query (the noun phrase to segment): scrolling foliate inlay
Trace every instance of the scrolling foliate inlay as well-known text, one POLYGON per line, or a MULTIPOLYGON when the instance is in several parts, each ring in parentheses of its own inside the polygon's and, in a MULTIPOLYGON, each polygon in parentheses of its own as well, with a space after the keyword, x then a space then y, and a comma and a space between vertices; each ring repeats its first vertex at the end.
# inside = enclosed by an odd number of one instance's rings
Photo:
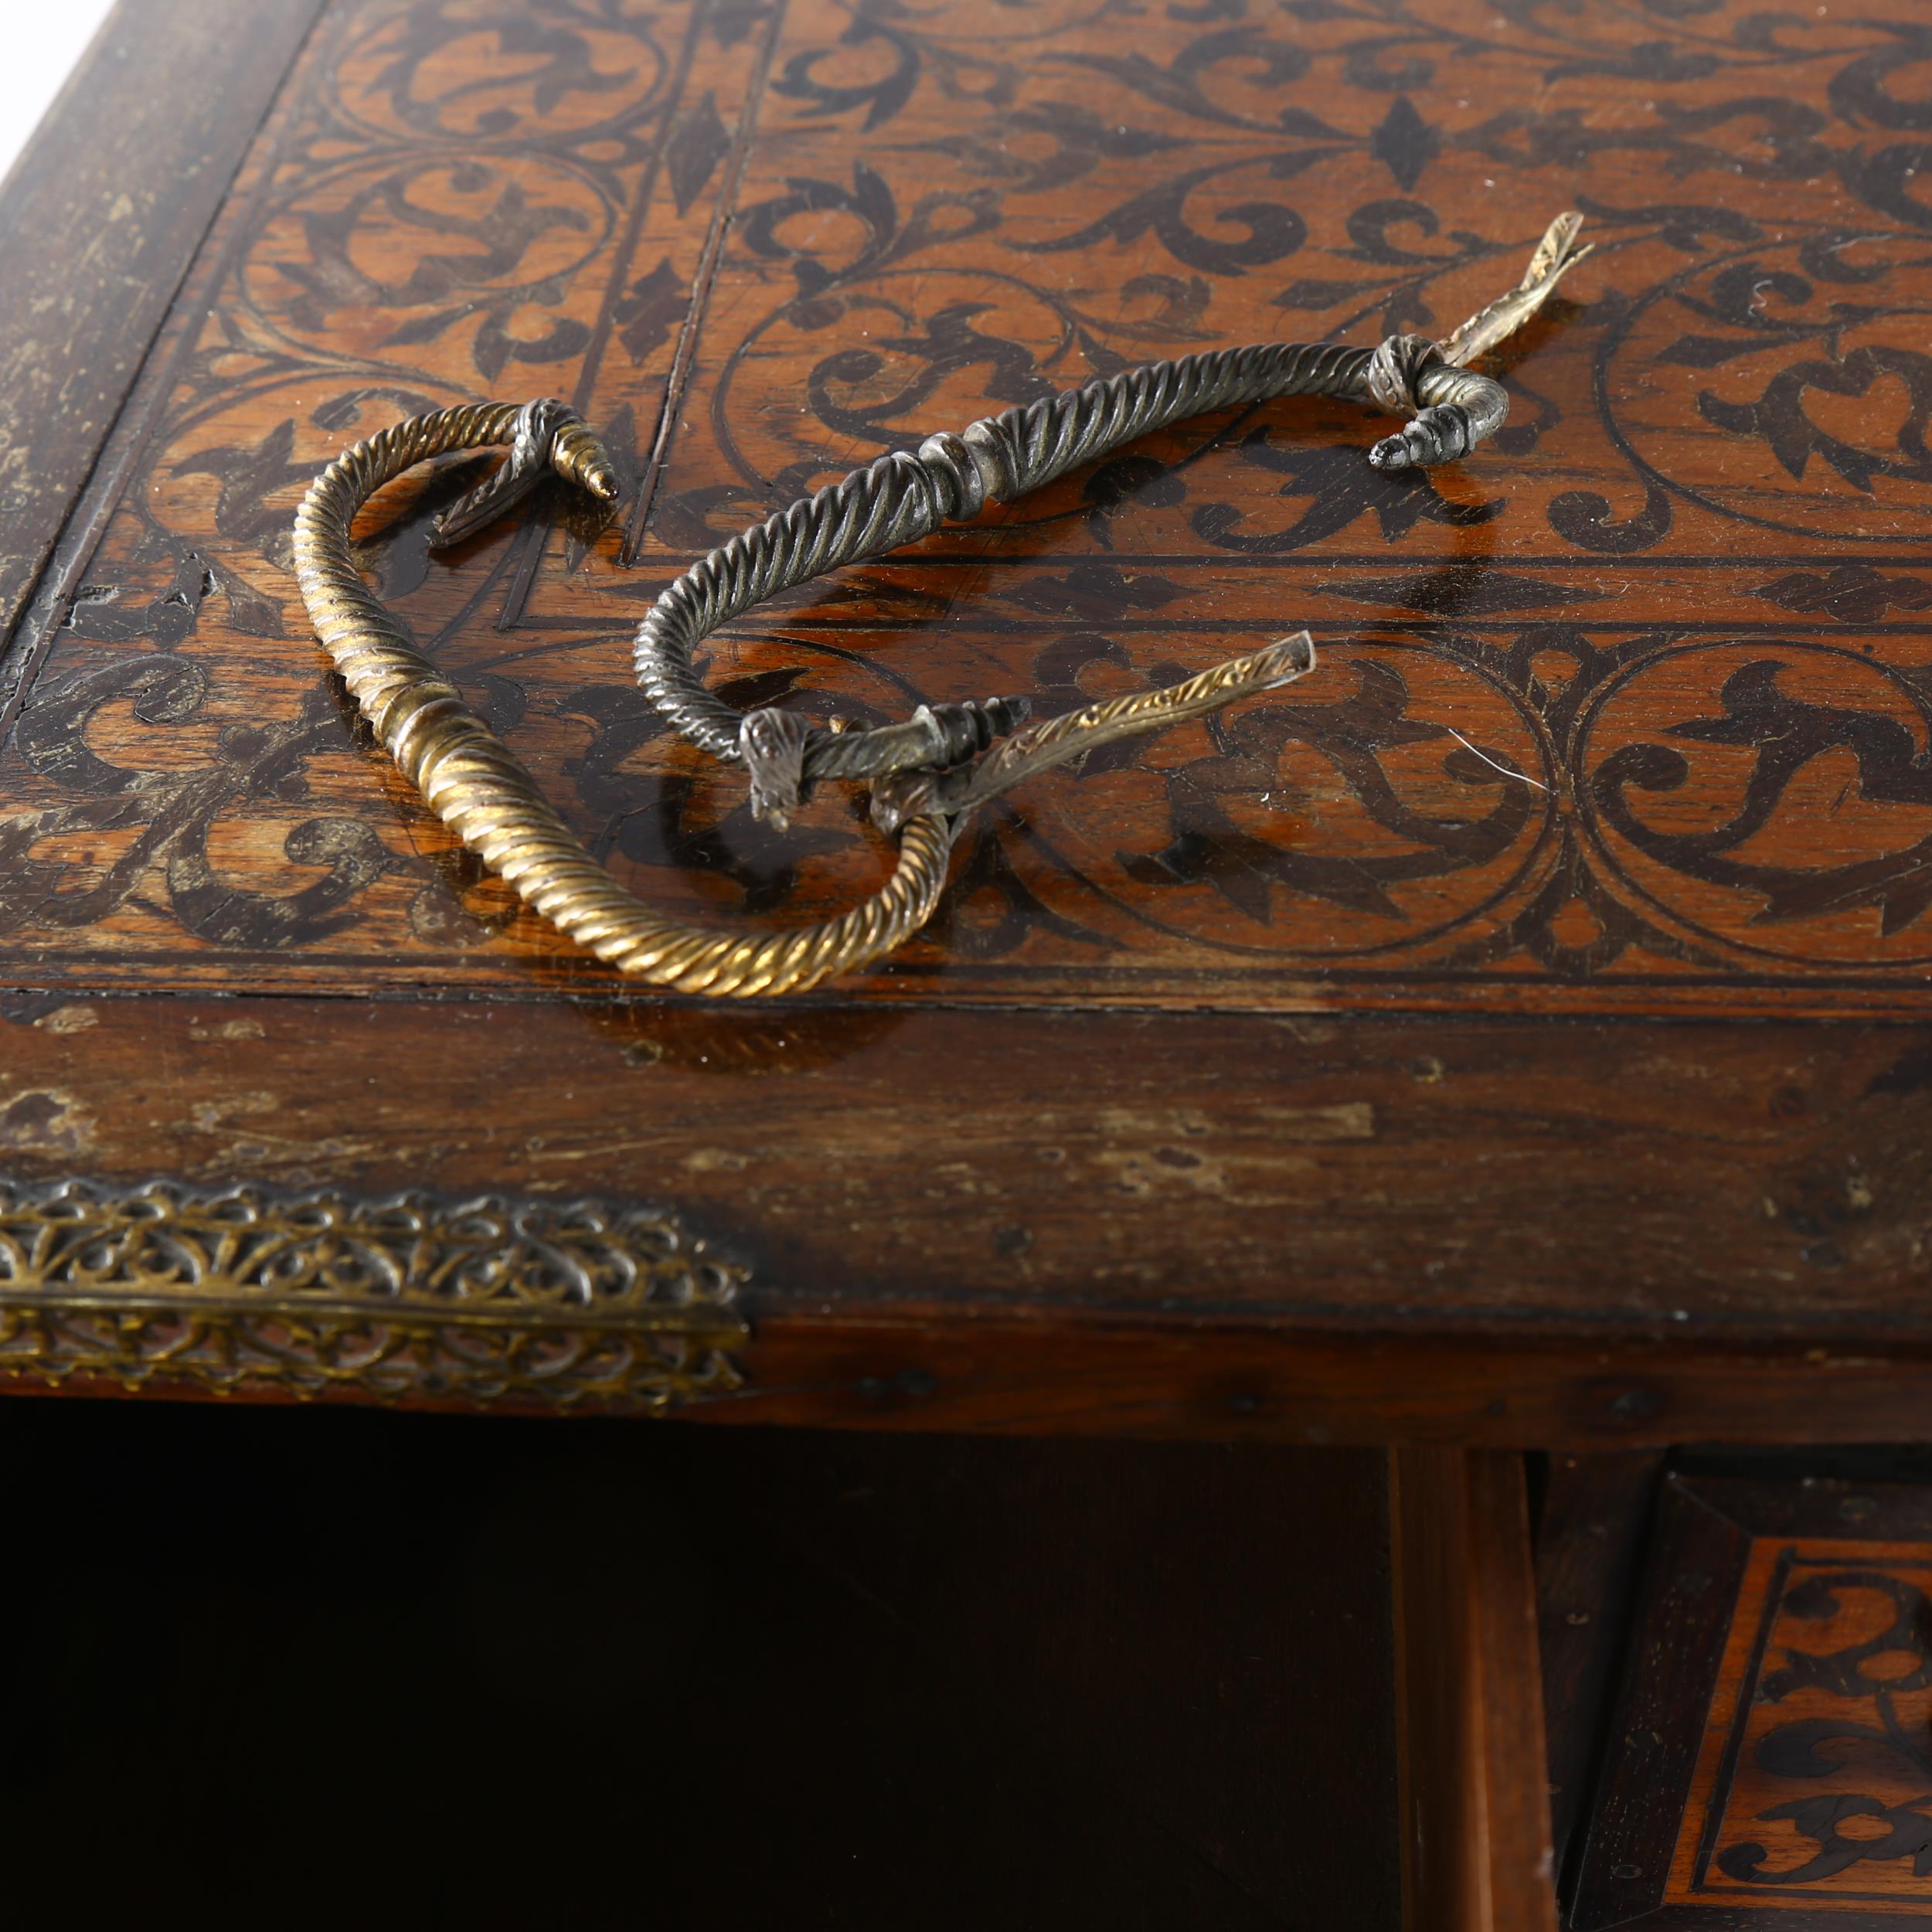
POLYGON ((36 1186, 0 1182, 0 1378, 243 1393, 652 1410, 739 1386, 730 1352, 748 1332, 733 1304, 744 1271, 714 1257, 662 1212, 495 1197, 447 1202, 412 1194, 363 1201, 335 1192, 287 1193, 250 1185, 204 1192, 162 1182, 125 1188, 73 1180, 36 1186))
POLYGON ((1808 1924, 1861 1927, 1932 1914, 1932 1752, 1926 1744, 1932 1679, 1927 1633, 1932 1628, 1932 1563, 1924 1543, 1760 1538, 1743 1578, 1719 1685, 1706 1720, 1694 1795, 1679 1827, 1664 1906, 1723 1910, 1730 1924, 1777 1926, 1785 1907, 1811 1908, 1808 1924))
POLYGON ((733 531, 886 448, 1149 359, 1233 342, 1430 332, 1482 301, 1552 206, 1583 209, 1598 252, 1534 335, 1497 446, 1455 473, 1375 472, 1359 412, 1301 403, 1156 437, 978 526, 784 600, 716 641, 709 678, 731 702, 872 723, 987 690, 1029 693, 1042 715, 1160 684, 1304 624, 1321 651, 1321 678, 1165 740, 1066 767, 977 828, 934 925, 859 994, 1253 1004, 1405 1002, 1917 1011, 1932 951, 1932 472, 1924 436, 1932 411, 1932 37, 1917 0, 1775 13, 1756 0, 1650 0, 1581 11, 1533 0, 1239 0, 1121 8, 960 0, 336 0, 190 284, 181 338, 145 378, 151 425, 110 478, 0 753, 0 963, 14 972, 104 982, 488 987, 604 978, 465 860, 356 730, 306 631, 286 536, 307 482, 343 446, 404 415, 495 395, 561 394, 607 434, 625 472, 625 513, 603 530, 563 509, 433 556, 427 526, 470 472, 407 480, 360 532, 369 578, 625 884, 673 916, 811 921, 874 889, 890 853, 855 840, 831 789, 783 833, 750 818, 738 787, 676 745, 629 680, 629 630, 677 570, 733 531))

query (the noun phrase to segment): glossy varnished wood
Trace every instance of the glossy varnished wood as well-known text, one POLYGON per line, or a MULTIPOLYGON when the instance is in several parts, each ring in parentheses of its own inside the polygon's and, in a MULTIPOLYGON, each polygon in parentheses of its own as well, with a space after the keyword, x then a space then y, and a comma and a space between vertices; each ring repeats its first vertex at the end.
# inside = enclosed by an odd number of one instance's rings
MULTIPOLYGON (((1552 1872, 1522 1447, 1911 1438, 1932 1414, 1932 471, 1924 461, 1927 54, 1914 1, 1767 17, 1757 0, 1614 9, 1430 1, 853 9, 834 0, 331 0, 221 32, 222 0, 175 8, 145 78, 195 67, 191 113, 110 117, 93 172, 63 170, 100 107, 96 74, 20 180, 88 192, 118 167, 140 219, 103 230, 96 281, 24 325, 0 308, 0 349, 38 372, 9 438, 33 500, 9 521, 0 723, 0 1175, 656 1203, 747 1273, 743 1386, 692 1406, 706 1420, 886 1429, 1397 1444, 1401 1690, 1312 1623, 1311 1648, 1350 1676, 1355 1709, 1400 1709, 1409 1770, 1401 1815, 1417 1931, 1548 1923, 1552 1872), (610 435, 627 499, 609 526, 551 505, 433 557, 429 516, 472 479, 462 464, 392 491, 363 527, 370 580, 628 883, 666 908, 726 921, 802 920, 875 882, 889 861, 860 799, 828 792, 787 838, 752 822, 730 777, 668 741, 628 674, 638 614, 719 538, 882 449, 1080 381, 1197 346, 1437 331, 1519 274, 1559 208, 1586 214, 1600 250, 1511 354, 1512 421, 1474 461, 1427 476, 1379 475, 1362 411, 1284 404, 1180 429, 915 551, 801 592, 716 641, 708 675, 734 703, 901 717, 920 700, 1029 692, 1044 710, 1131 690, 1306 624, 1324 655, 1292 692, 1069 770, 988 814, 938 918, 889 966, 809 1000, 726 1011, 638 995, 572 951, 453 849, 359 731, 307 631, 287 529, 315 470, 345 444, 407 412, 489 396, 565 395, 610 435)), ((1348 1790, 1266 1767, 1212 1804, 1165 1760, 1127 1794, 1202 1867, 1173 1878, 1164 1923, 1209 1894, 1243 1924, 1348 1790)), ((947 1536, 893 1540, 910 1490, 820 1538, 850 1595, 974 1635, 964 1573, 1018 1575, 981 1498, 947 1536)), ((1662 1693, 1694 1699, 1743 1531, 1672 1515, 1651 1587, 1662 1693)), ((1259 1527, 1247 1600, 1318 1607, 1322 1547, 1380 1560, 1379 1496, 1338 1484, 1259 1527)), ((1594 1828, 1674 1829, 1698 1740, 1613 1773, 1594 1828)), ((1088 1754, 1137 1749, 1074 1663, 1041 1672, 1088 1754)), ((1393 1847, 1289 1909, 1340 1921, 1349 1889, 1383 1918, 1393 1847)), ((1184 1482, 1197 1550, 1243 1513, 1198 1461, 1184 1482)), ((1600 1655, 1553 1677, 1573 1740, 1600 1655)), ((1138 1549, 1185 1540, 1134 1509, 1120 1532, 1138 1549)), ((756 1434, 708 1447, 721 1468, 757 1464, 756 1434)), ((796 1543, 784 1482, 748 1485, 796 1543)))
POLYGON ((732 782, 667 744, 625 679, 622 631, 674 570, 723 534, 882 447, 1139 359, 1205 342, 1444 325, 1495 291, 1556 206, 1588 211, 1600 252, 1515 352, 1516 420, 1475 461, 1428 477, 1369 471, 1361 412, 1296 404, 1184 429, 905 559, 804 590, 718 647, 713 675, 736 696, 866 718, 964 690, 1024 689, 1057 706, 1305 621, 1329 650, 1325 678, 1230 721, 1041 782, 978 835, 944 920, 896 966, 852 989, 869 1000, 1671 1012, 1915 1012, 1923 978, 1922 869, 1926 488, 1910 401, 1932 378, 1919 341, 1912 142, 1894 139, 1917 43, 1878 20, 1769 28, 1740 0, 1671 22, 1597 13, 1577 28, 1453 0, 1404 9, 1401 61, 1345 11, 1149 12, 1124 55, 1107 15, 989 19, 968 0, 889 23, 813 0, 758 11, 689 4, 551 9, 529 39, 466 1, 338 0, 256 154, 263 186, 212 267, 208 311, 142 386, 143 429, 117 453, 0 782, 20 849, 0 942, 21 976, 232 988, 274 955, 282 984, 331 988, 600 984, 602 975, 450 859, 446 836, 343 730, 290 590, 284 525, 315 466, 402 406, 541 386, 567 391, 626 457, 631 509, 608 529, 505 528, 446 560, 427 556, 423 495, 401 491, 377 554, 385 591, 512 737, 576 821, 654 898, 740 919, 816 913, 876 879, 886 856, 830 795, 788 841, 751 823, 732 782))
POLYGON ((1390 1515, 1398 1682, 1405 1932, 1555 1932, 1553 1859, 1545 1772, 1545 1726, 1536 1646, 1536 1597, 1522 1458, 1496 1451, 1408 1448, 1390 1457, 1390 1515))
MULTIPOLYGON (((904 17, 827 4, 489 7, 475 0, 332 0, 275 94, 223 208, 177 196, 151 348, 9 658, 22 681, 0 753, 0 1150, 11 1172, 656 1201, 751 1270, 747 1387, 716 1408, 733 1419, 1525 1444, 1923 1434, 1932 1386, 1923 1284, 1932 1199, 1926 974, 1927 488, 1913 400, 1924 393, 1913 9, 1768 23, 1747 1, 1629 17, 1419 0, 1385 31, 1341 9, 1156 9, 1132 17, 944 5, 904 17), (426 522, 467 475, 400 485, 366 529, 372 577, 616 867, 655 901, 729 920, 803 919, 877 878, 888 859, 845 794, 821 797, 788 842, 750 821, 735 782, 670 746, 628 678, 628 629, 672 573, 723 534, 884 446, 1128 362, 1212 342, 1445 326, 1509 281, 1547 215, 1573 203, 1602 245, 1512 356, 1512 423, 1468 464, 1403 480, 1369 471, 1360 413, 1296 404, 1196 425, 907 556, 815 587, 718 646, 710 675, 736 701, 883 717, 925 699, 1026 690, 1048 709, 1147 682, 1305 621, 1325 652, 1318 677, 1206 727, 1042 781, 975 835, 934 927, 889 968, 781 1009, 722 1012, 626 994, 477 874, 355 726, 308 634, 287 567, 292 508, 321 461, 401 413, 492 393, 569 394, 624 455, 627 507, 608 529, 533 518, 433 559, 426 522)), ((238 77, 267 43, 229 36, 238 77)))

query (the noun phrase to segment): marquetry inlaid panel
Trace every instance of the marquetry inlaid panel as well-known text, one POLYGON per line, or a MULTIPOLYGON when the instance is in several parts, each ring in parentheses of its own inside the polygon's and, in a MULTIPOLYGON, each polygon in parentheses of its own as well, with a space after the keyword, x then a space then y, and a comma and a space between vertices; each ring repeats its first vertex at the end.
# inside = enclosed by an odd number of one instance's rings
MULTIPOLYGON (((1625 1681, 1602 1735, 1585 1838, 1564 1914, 1570 1932, 1842 1932, 1932 1920, 1932 1492, 1916 1480, 1857 1481, 1811 1475, 1797 1453, 1748 1477, 1679 1475, 1666 1478, 1642 1560, 1644 1584, 1623 1648, 1625 1681)), ((1923 1471, 1918 1458, 1894 1456, 1899 1478, 1923 1471)))
POLYGON ((1696 1795, 1685 1818, 1665 1896, 1667 1903, 1736 1907, 1744 1903, 1860 1908, 1932 1918, 1932 1545, 1822 1539, 1798 1544, 1765 1537, 1753 1546, 1700 1751, 1696 1795))
POLYGON ((40 618, 0 763, 0 964, 16 978, 341 986, 604 981, 467 862, 350 722, 308 635, 288 570, 288 522, 308 478, 341 446, 402 413, 484 395, 565 394, 608 432, 627 468, 628 503, 610 528, 532 520, 432 558, 426 525, 457 478, 403 488, 366 534, 383 592, 518 747, 600 853, 651 899, 730 920, 801 918, 869 889, 889 862, 843 792, 826 794, 785 837, 750 821, 740 781, 668 740, 628 678, 628 631, 675 569, 727 533, 884 448, 1149 357, 1245 339, 1443 330, 1509 282, 1550 213, 1582 208, 1600 250, 1512 355, 1512 423, 1471 461, 1427 475, 1371 471, 1366 411, 1299 403, 1185 427, 907 557, 808 588, 719 641, 711 675, 734 699, 883 720, 922 700, 1024 691, 1046 710, 1159 680, 1306 624, 1325 665, 1291 693, 1045 777, 988 818, 962 853, 947 906, 872 992, 1267 1005, 1398 999, 1502 1006, 1915 1009, 1932 956, 1932 43, 1914 0, 1769 15, 1753 0, 1572 8, 1513 0, 899 7, 818 0, 338 0, 295 70, 126 417, 40 618))

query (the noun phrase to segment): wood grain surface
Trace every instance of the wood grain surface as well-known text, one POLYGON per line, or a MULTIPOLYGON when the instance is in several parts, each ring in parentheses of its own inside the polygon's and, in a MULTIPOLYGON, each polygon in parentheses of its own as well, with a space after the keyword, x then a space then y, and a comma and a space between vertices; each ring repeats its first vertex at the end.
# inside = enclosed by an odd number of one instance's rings
POLYGON ((1914 198, 1924 48, 1914 6, 1774 22, 1750 5, 1563 11, 1476 5, 1113 9, 577 4, 505 13, 491 0, 336 0, 257 155, 253 191, 219 238, 206 311, 143 387, 143 425, 99 485, 104 526, 45 638, 0 776, 10 875, 0 925, 16 974, 170 984, 376 986, 607 982, 469 869, 340 715, 291 590, 287 521, 318 464, 398 413, 485 395, 562 392, 613 435, 629 467, 631 509, 608 529, 505 526, 448 559, 427 555, 424 511, 450 485, 400 489, 369 550, 383 590, 554 789, 566 814, 648 897, 734 920, 804 917, 866 888, 887 857, 832 794, 787 838, 751 823, 736 779, 668 741, 628 679, 624 633, 671 573, 717 539, 883 448, 1134 362, 1207 343, 1443 328, 1511 281, 1548 214, 1583 208, 1600 252, 1513 354, 1512 426, 1475 461, 1429 474, 1370 471, 1364 411, 1299 403, 1186 427, 972 528, 797 594, 719 642, 713 676, 736 699, 883 719, 923 699, 1024 690, 1054 710, 1307 623, 1328 651, 1318 682, 1031 786, 974 840, 942 922, 866 995, 1291 1008, 1416 1001, 1513 1009, 1917 1011, 1927 962, 1928 521, 1926 202, 1914 198))
POLYGON ((31 1181, 85 1172, 345 1188, 362 1199, 429 1183, 457 1199, 492 1192, 668 1201, 716 1253, 748 1269, 750 1386, 705 1412, 750 1420, 1243 1434, 1607 1445, 1709 1437, 1899 1440, 1922 1430, 1932 1336, 1919 1285, 1930 1048, 1911 1031, 1682 1026, 1646 1045, 1643 1080, 1621 1082, 1641 1035, 1629 1024, 1566 1027, 1551 1038, 1505 1020, 1362 1019, 1349 1023, 1240 1016, 1002 1015, 991 1052, 981 1016, 947 1010, 815 1008, 763 1012, 685 1004, 90 998, 42 992, 0 1003, 0 1142, 10 1172, 31 1181), (1862 1153, 1876 1121, 1889 1158, 1862 1153))
POLYGON ((791 1419, 1552 1442, 1922 1432, 1927 1410, 1932 702, 1927 33, 1913 0, 1784 16, 1741 0, 1566 7, 1443 0, 902 8, 821 0, 330 0, 192 261, 8 654, 0 777, 0 1145, 10 1170, 658 1200, 751 1268, 752 1383, 729 1413, 791 1419), (730 532, 886 447, 1148 358, 1242 340, 1441 331, 1512 281, 1547 217, 1573 206, 1600 246, 1509 358, 1512 423, 1470 461, 1424 475, 1371 471, 1368 412, 1293 403, 1189 425, 902 556, 816 584, 716 640, 709 675, 735 701, 883 719, 923 700, 1026 691, 1045 711, 1161 679, 1306 623, 1324 663, 1292 692, 1041 778, 977 829, 929 932, 885 967, 784 1009, 719 1012, 627 991, 481 877, 352 721, 294 595, 289 520, 315 469, 346 443, 409 411, 485 396, 566 395, 611 435, 626 471, 622 513, 599 529, 557 505, 432 557, 427 521, 475 471, 463 462, 397 485, 363 529, 370 577, 618 872, 652 902, 730 923, 802 920, 867 889, 889 862, 850 793, 827 791, 784 837, 750 821, 737 781, 670 741, 628 677, 629 628, 674 572, 730 532))
POLYGON ((1390 1454, 1390 1520, 1398 1678, 1400 1799, 1405 1932, 1555 1932, 1556 1906, 1536 1628, 1536 1606, 1522 1457, 1494 1452, 1410 1447, 1390 1454))
POLYGON ((1856 1480, 1767 1471, 1754 1476, 1672 1475, 1663 1485, 1658 1535, 1570 1922, 1580 1932, 1616 1926, 1760 1932, 1855 1932, 1932 1919, 1932 1819, 1927 1817, 1927 1583, 1932 1572, 1932 1493, 1917 1481, 1856 1480))

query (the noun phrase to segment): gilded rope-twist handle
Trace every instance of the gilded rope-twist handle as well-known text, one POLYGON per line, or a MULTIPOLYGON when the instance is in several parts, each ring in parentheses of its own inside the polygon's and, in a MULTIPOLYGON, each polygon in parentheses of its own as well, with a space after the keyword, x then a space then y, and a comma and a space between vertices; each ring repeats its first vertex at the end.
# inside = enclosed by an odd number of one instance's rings
POLYGON ((611 876, 554 811, 527 770, 364 585, 350 546, 355 515, 377 489, 421 461, 454 451, 508 445, 509 457, 487 482, 451 507, 432 532, 440 545, 475 535, 550 474, 612 504, 619 488, 607 453, 576 413, 559 401, 471 405, 417 417, 352 447, 324 471, 298 512, 294 549, 298 580, 317 634, 383 745, 456 835, 536 911, 617 971, 680 990, 731 997, 801 990, 888 953, 925 923, 938 901, 956 833, 973 812, 1016 783, 1111 740, 1158 730, 1305 675, 1315 660, 1305 631, 1164 689, 1109 700, 1029 726, 1023 698, 920 707, 906 723, 839 733, 775 708, 736 714, 704 688, 691 661, 696 642, 762 600, 843 563, 887 553, 998 500, 1010 500, 1150 430, 1227 404, 1307 393, 1372 401, 1413 418, 1369 454, 1385 470, 1453 460, 1502 427, 1509 403, 1500 383, 1460 366, 1527 320, 1587 249, 1575 247, 1578 216, 1553 223, 1521 284, 1440 342, 1393 337, 1372 352, 1338 345, 1263 345, 1151 364, 893 452, 730 541, 674 581, 639 628, 635 655, 638 680, 669 723, 706 750, 748 767, 753 811, 781 825, 816 782, 831 777, 872 779, 874 821, 900 838, 896 870, 879 893, 837 918, 802 928, 747 936, 692 926, 653 911, 611 876))

